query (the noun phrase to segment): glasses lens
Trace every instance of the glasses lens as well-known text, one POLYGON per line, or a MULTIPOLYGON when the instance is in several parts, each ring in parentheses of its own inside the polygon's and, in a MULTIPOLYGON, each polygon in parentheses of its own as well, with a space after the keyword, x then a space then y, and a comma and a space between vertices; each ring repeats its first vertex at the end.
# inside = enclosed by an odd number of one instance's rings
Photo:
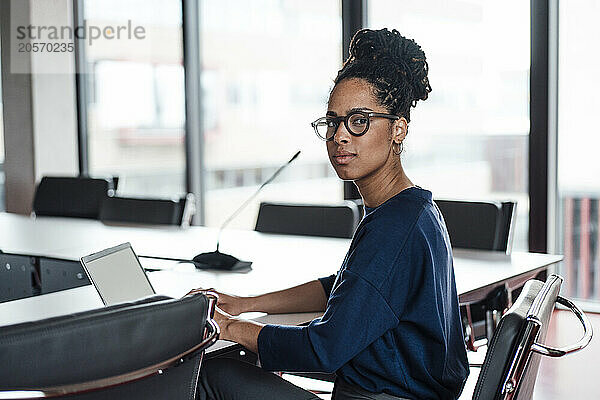
POLYGON ((354 113, 349 116, 348 121, 348 127, 351 133, 355 135, 361 135, 365 133, 368 127, 369 120, 367 115, 360 113, 354 113))
POLYGON ((321 118, 314 123, 314 127, 317 134, 321 139, 328 140, 334 134, 335 130, 334 124, 329 121, 325 118, 321 118))

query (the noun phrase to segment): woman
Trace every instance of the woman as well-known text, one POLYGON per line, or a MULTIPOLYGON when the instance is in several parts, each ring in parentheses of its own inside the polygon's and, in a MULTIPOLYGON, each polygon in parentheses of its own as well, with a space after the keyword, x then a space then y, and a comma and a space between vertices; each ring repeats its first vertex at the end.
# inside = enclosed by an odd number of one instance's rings
POLYGON ((311 399, 313 395, 265 371, 296 371, 337 372, 333 399, 453 399, 459 396, 468 373, 468 366, 462 333, 449 238, 442 217, 429 192, 413 184, 404 172, 400 156, 410 120, 410 108, 428 97, 430 91, 425 54, 413 40, 407 39, 394 30, 361 30, 353 37, 349 57, 338 74, 330 94, 327 114, 312 124, 319 136, 325 140, 330 161, 341 179, 353 181, 357 186, 365 204, 365 216, 357 229, 346 257, 337 275, 319 279, 291 289, 255 297, 245 298, 220 294, 216 318, 221 328, 221 338, 234 341, 259 354, 262 369, 230 360, 211 360, 203 366, 201 378, 201 399, 311 399), (324 316, 303 327, 267 326, 233 317, 246 310, 276 313, 324 311, 324 316))

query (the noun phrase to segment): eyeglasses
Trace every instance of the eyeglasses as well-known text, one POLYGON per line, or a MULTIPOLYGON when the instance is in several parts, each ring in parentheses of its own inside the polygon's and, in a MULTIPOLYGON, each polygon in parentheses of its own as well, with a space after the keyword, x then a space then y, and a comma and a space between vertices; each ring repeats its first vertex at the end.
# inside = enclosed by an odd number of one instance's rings
POLYGON ((333 140, 333 138, 341 122, 343 121, 347 131, 354 136, 362 136, 368 131, 370 124, 370 118, 377 117, 385 118, 393 120, 397 120, 401 118, 396 115, 372 112, 354 111, 345 116, 333 117, 330 116, 322 117, 311 123, 311 125, 314 129, 317 136, 321 139, 327 141, 333 140))

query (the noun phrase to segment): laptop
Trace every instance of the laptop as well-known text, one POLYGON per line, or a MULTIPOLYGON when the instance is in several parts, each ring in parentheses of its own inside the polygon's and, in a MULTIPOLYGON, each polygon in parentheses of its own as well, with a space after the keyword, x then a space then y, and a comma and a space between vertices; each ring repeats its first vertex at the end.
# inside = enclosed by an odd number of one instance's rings
POLYGON ((80 259, 82 265, 89 279, 95 287, 105 305, 112 305, 118 303, 137 300, 144 297, 155 294, 154 290, 138 258, 132 249, 131 244, 127 242, 86 256, 80 259))

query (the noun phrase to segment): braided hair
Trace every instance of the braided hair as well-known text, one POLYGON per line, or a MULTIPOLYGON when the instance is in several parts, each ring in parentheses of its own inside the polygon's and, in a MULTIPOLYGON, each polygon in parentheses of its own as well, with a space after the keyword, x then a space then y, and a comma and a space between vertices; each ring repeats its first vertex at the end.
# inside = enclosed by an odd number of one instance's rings
POLYGON ((355 34, 350 45, 350 55, 343 65, 334 81, 334 87, 343 80, 355 78, 364 79, 372 85, 376 97, 382 106, 386 108, 390 113, 403 117, 410 123, 410 106, 415 107, 418 100, 426 100, 431 91, 431 87, 428 79, 428 66, 424 52, 414 40, 405 38, 395 29, 391 31, 385 28, 380 30, 362 29, 355 34))

